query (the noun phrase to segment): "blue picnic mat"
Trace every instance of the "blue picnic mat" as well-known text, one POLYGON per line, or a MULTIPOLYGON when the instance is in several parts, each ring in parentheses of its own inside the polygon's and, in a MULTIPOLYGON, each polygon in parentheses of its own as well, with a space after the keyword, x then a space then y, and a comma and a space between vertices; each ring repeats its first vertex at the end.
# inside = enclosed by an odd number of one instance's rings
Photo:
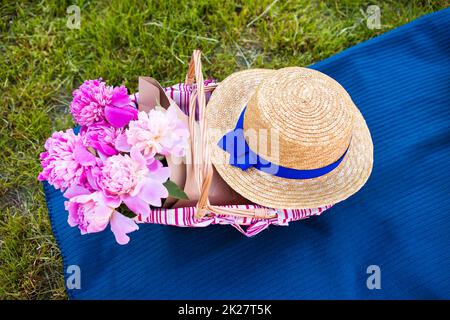
POLYGON ((373 137, 375 154, 373 174, 360 192, 329 210, 326 214, 283 227, 272 227, 253 238, 246 238, 229 226, 215 226, 201 229, 189 229, 156 225, 142 225, 139 231, 131 234, 131 242, 125 246, 116 245, 111 231, 81 237, 77 228, 69 228, 61 194, 46 184, 44 188, 54 233, 62 253, 65 272, 70 265, 79 265, 81 272, 81 289, 67 290, 71 299, 344 299, 450 298, 450 132, 450 8, 426 16, 390 32, 356 46, 312 66, 336 79, 347 89, 365 117, 373 137), (371 265, 379 266, 381 273, 381 289, 368 290, 366 269, 371 265))

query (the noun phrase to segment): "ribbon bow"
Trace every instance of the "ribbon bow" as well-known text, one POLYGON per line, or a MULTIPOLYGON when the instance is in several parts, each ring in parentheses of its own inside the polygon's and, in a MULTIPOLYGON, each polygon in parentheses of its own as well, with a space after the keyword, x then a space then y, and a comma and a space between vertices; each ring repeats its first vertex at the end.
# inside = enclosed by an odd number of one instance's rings
POLYGON ((336 161, 322 168, 303 170, 285 167, 272 163, 262 158, 258 154, 251 150, 245 138, 243 128, 244 117, 246 109, 246 106, 241 113, 234 129, 223 136, 218 143, 218 146, 231 155, 230 158, 229 164, 242 170, 245 171, 251 167, 269 174, 288 179, 308 179, 320 177, 334 170, 343 160, 348 150, 348 147, 343 155, 336 161))

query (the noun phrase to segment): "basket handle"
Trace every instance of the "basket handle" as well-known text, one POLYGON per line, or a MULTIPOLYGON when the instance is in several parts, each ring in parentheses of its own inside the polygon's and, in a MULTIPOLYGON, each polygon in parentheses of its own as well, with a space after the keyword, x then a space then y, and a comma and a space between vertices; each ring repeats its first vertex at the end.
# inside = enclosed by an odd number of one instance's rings
MULTIPOLYGON (((200 196, 196 206, 196 218, 200 219, 209 213, 219 215, 230 215, 240 217, 244 217, 262 219, 270 219, 277 216, 266 208, 240 209, 215 206, 211 205, 208 196, 213 176, 213 172, 208 145, 208 136, 206 112, 206 101, 204 81, 202 70, 201 57, 201 50, 194 50, 189 65, 188 72, 186 78, 186 84, 192 85, 196 82, 196 90, 193 91, 189 102, 189 127, 191 138, 191 145, 193 164, 193 172, 199 191, 200 196), (196 130, 195 122, 196 114, 196 108, 198 112, 198 130, 196 130)), ((213 91, 214 87, 206 89, 213 91)))
POLYGON ((195 83, 195 60, 198 58, 194 58, 194 55, 196 55, 196 52, 201 50, 194 50, 193 54, 192 54, 188 69, 188 71, 186 75, 185 82, 187 85, 191 85, 195 83))

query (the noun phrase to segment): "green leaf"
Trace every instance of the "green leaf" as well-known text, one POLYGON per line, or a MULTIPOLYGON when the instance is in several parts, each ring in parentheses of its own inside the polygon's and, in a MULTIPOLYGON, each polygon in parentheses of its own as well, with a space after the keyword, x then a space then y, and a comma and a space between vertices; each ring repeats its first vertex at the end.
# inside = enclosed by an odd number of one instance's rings
POLYGON ((167 180, 163 185, 166 187, 169 193, 169 196, 173 198, 185 200, 189 200, 188 196, 187 195, 177 184, 170 180, 167 180))
POLYGON ((123 204, 121 204, 121 205, 118 209, 119 212, 126 217, 131 218, 135 218, 137 215, 129 209, 123 204))

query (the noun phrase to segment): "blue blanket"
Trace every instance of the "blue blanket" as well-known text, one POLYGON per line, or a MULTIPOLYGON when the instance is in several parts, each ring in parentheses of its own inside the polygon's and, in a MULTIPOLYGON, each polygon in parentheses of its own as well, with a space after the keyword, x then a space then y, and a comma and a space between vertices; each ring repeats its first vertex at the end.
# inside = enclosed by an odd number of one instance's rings
POLYGON ((54 233, 62 253, 65 273, 70 265, 78 265, 81 271, 81 288, 68 290, 70 298, 81 299, 345 299, 450 298, 450 124, 450 8, 424 17, 383 35, 358 45, 312 66, 336 79, 346 88, 365 117, 373 137, 375 157, 372 176, 360 192, 334 207, 322 216, 294 223, 287 227, 273 227, 249 240, 228 226, 189 229, 156 225, 142 225, 139 231, 131 234, 131 242, 125 246, 117 245, 110 231, 81 237, 77 228, 69 228, 61 194, 45 183, 44 188, 54 233), (369 284, 381 284, 381 289, 368 289, 367 280, 370 275, 369 284))

